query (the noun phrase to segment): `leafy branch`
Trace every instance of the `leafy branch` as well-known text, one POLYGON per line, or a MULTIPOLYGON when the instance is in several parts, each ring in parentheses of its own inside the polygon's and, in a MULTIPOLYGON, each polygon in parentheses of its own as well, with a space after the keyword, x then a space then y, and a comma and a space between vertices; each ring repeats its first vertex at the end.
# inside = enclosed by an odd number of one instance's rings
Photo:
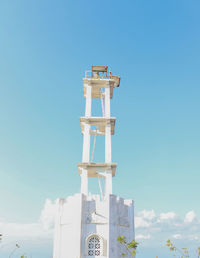
MULTIPOLYGON (((180 248, 182 249, 177 248, 171 240, 167 240, 166 242, 166 246, 170 248, 168 249, 172 252, 174 252, 174 255, 172 256, 176 257, 176 252, 177 252, 181 255, 180 258, 189 258, 190 256, 187 248, 180 248)), ((197 250, 197 252, 198 258, 200 257, 200 246, 197 250)))
POLYGON ((119 236, 118 236, 117 240, 121 245, 125 247, 126 252, 121 254, 122 258, 123 257, 130 255, 131 257, 135 257, 133 256, 136 255, 137 245, 138 247, 138 242, 137 242, 134 240, 130 241, 132 242, 127 242, 126 237, 123 235, 119 236))

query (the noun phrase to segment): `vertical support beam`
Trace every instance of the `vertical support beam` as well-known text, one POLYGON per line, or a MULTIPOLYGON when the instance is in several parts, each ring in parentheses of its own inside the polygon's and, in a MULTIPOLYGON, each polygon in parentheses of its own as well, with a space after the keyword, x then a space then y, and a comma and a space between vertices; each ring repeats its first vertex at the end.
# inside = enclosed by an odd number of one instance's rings
POLYGON ((81 178, 81 193, 87 195, 88 195, 88 171, 86 169, 82 169, 81 178))
POLYGON ((110 86, 107 86, 105 89, 105 117, 110 118, 110 86))
POLYGON ((105 131, 105 161, 106 163, 110 163, 112 162, 112 158, 111 155, 112 155, 111 150, 111 125, 109 122, 106 126, 105 131))
POLYGON ((106 171, 105 180, 105 198, 108 198, 111 193, 112 195, 112 170, 108 170, 106 171))
POLYGON ((85 123, 84 125, 83 138, 83 149, 82 158, 82 162, 89 162, 90 160, 90 125, 85 123))
POLYGON ((89 85, 87 85, 86 88, 86 102, 85 111, 85 115, 86 117, 90 117, 91 116, 92 100, 92 87, 89 85))
MULTIPOLYGON (((107 125, 106 123, 105 134, 105 161, 106 163, 110 163, 112 162, 111 143, 111 125, 109 122, 107 125)), ((109 195, 112 194, 112 170, 107 170, 105 174, 105 198, 109 198, 109 195)), ((110 86, 107 86, 105 89, 105 116, 106 118, 110 118, 110 86)))
MULTIPOLYGON (((84 125, 83 140, 83 147, 82 160, 83 164, 85 162, 89 162, 90 160, 90 125, 85 123, 84 125)), ((86 88, 86 97, 85 116, 87 117, 91 117, 92 99, 92 89, 90 85, 87 85, 86 88)), ((81 193, 87 195, 88 195, 88 172, 86 169, 82 169, 81 178, 81 193)))

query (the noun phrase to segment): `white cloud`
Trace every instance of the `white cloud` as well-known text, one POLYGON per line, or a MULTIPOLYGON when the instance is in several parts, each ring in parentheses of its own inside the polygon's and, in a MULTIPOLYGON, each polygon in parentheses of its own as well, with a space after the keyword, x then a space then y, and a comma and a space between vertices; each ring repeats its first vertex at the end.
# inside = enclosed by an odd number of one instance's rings
POLYGON ((192 241, 198 241, 199 243, 200 239, 200 234, 196 235, 189 235, 188 239, 192 241))
POLYGON ((155 214, 154 210, 149 210, 151 211, 145 210, 140 211, 137 215, 136 217, 135 215, 135 227, 138 228, 147 228, 151 226, 153 220, 156 218, 156 214, 155 214))
POLYGON ((188 211, 190 212, 186 213, 185 217, 184 222, 189 223, 193 222, 196 218, 196 215, 194 211, 188 211))
POLYGON ((3 235, 3 240, 4 238, 13 237, 11 238, 15 237, 19 238, 24 237, 39 237, 37 236, 43 237, 45 236, 46 238, 47 234, 42 229, 40 224, 38 223, 31 223, 27 224, 13 223, 3 222, 5 223, 0 223, 0 228, 1 232, 3 235))
POLYGON ((137 234, 139 235, 136 235, 136 240, 139 241, 137 240, 150 239, 151 238, 150 234, 145 235, 141 234, 137 234))
POLYGON ((179 242, 180 247, 185 246, 189 247, 190 245, 194 245, 194 243, 200 241, 200 222, 193 210, 186 213, 185 217, 182 218, 172 211, 156 215, 154 211, 150 210, 150 211, 145 210, 140 212, 136 214, 135 218, 135 222, 136 234, 138 240, 142 241, 142 243, 149 247, 156 246, 160 246, 164 244, 167 239, 173 239, 179 242))
POLYGON ((161 213, 160 216, 160 220, 171 220, 177 218, 177 215, 173 212, 169 212, 165 213, 161 213))
POLYGON ((42 211, 41 212, 40 221, 42 224, 45 230, 48 230, 53 228, 55 216, 55 212, 56 206, 55 202, 53 203, 50 199, 46 199, 44 207, 42 211))
POLYGON ((138 228, 146 228, 150 227, 151 224, 149 222, 138 216, 136 216, 135 219, 135 227, 138 228))
POLYGON ((177 239, 181 239, 182 238, 181 234, 174 234, 173 236, 172 234, 172 238, 177 239))
POLYGON ((151 220, 155 218, 156 216, 155 212, 153 211, 155 210, 149 210, 151 211, 145 210, 144 210, 140 212, 139 211, 138 216, 146 219, 147 220, 151 220))
POLYGON ((6 240, 9 238, 13 238, 17 239, 22 238, 48 238, 52 237, 53 228, 55 212, 55 203, 48 199, 45 202, 44 207, 41 212, 40 218, 38 221, 31 223, 13 223, 7 222, 1 218, 0 223, 0 232, 3 234, 4 238, 2 239, 6 240))

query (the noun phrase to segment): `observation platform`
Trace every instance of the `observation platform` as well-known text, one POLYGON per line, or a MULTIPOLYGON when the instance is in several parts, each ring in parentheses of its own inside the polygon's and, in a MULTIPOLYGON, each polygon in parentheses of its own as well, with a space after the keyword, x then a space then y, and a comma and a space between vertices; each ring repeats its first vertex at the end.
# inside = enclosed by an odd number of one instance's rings
POLYGON ((96 127, 95 129, 91 128, 90 133, 90 135, 105 135, 105 129, 107 124, 110 124, 111 126, 111 132, 112 136, 114 134, 115 124, 116 118, 114 117, 109 118, 103 117, 81 117, 80 120, 81 131, 83 135, 84 128, 84 124, 88 124, 92 126, 90 127, 96 127))
POLYGON ((83 94, 85 98, 86 96, 86 85, 90 85, 92 88, 92 98, 104 98, 104 95, 101 89, 109 86, 110 88, 110 98, 114 97, 113 96, 113 88, 118 87, 119 87, 120 83, 120 77, 118 76, 112 75, 111 71, 108 71, 108 67, 106 66, 92 66, 92 70, 90 71, 86 71, 85 76, 85 78, 83 78, 83 94))
POLYGON ((88 163, 79 163, 77 164, 78 168, 79 175, 83 174, 82 173, 82 169, 84 169, 88 171, 88 177, 104 177, 104 175, 107 170, 111 170, 112 172, 112 176, 115 176, 117 164, 115 163, 96 163, 90 162, 88 163))

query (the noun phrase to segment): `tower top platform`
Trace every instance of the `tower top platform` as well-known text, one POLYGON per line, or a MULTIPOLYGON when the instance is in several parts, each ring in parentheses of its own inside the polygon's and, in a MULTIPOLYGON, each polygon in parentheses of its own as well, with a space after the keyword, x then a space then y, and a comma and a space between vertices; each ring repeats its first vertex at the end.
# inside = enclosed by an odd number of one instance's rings
POLYGON ((112 98, 113 94, 113 88, 118 87, 119 87, 120 83, 120 77, 115 75, 113 75, 111 71, 108 71, 108 66, 92 66, 92 69, 88 71, 85 72, 85 78, 83 78, 83 87, 84 97, 86 97, 86 85, 88 85, 92 86, 92 98, 104 98, 104 96, 101 91, 101 88, 105 88, 110 86, 110 98, 112 98))

